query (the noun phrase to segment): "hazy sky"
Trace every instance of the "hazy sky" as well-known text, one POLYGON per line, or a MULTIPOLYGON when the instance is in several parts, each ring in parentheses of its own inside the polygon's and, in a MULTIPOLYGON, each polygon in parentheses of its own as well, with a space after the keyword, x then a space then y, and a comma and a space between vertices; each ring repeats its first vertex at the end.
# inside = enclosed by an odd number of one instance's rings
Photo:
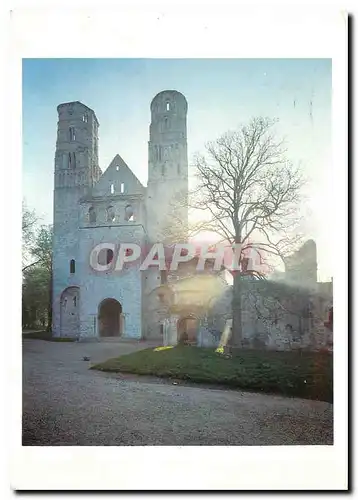
POLYGON ((189 164, 195 151, 203 151, 205 142, 218 136, 229 129, 234 129, 254 116, 266 116, 279 119, 278 132, 286 137, 289 157, 295 163, 299 162, 310 181, 306 189, 308 200, 304 206, 306 238, 313 237, 317 243, 319 280, 329 279, 333 272, 333 251, 330 239, 334 193, 332 177, 331 142, 331 60, 327 59, 52 59, 25 59, 23 63, 23 194, 30 208, 35 208, 44 223, 52 223, 53 175, 57 126, 57 104, 79 100, 94 110, 99 121, 99 151, 100 167, 105 170, 116 153, 120 154, 141 181, 146 185, 147 175, 147 144, 149 135, 150 101, 160 90, 175 89, 184 94, 188 102, 188 142, 189 164))

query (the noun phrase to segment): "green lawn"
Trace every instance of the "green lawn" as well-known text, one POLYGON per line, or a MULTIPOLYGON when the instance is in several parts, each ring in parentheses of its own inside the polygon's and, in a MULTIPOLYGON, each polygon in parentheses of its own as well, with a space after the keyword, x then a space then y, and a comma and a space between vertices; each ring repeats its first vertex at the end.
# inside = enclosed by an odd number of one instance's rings
POLYGON ((216 353, 213 349, 184 346, 179 346, 156 351, 152 348, 108 360, 91 368, 109 372, 123 372, 144 375, 148 375, 206 383, 221 384, 253 391, 259 391, 333 402, 333 356, 329 353, 259 351, 255 350, 243 350, 233 358, 227 359, 216 353))
POLYGON ((23 333, 22 337, 28 339, 44 340, 48 341, 57 342, 72 342, 76 340, 77 339, 66 337, 53 337, 51 332, 43 331, 38 331, 40 332, 23 333))

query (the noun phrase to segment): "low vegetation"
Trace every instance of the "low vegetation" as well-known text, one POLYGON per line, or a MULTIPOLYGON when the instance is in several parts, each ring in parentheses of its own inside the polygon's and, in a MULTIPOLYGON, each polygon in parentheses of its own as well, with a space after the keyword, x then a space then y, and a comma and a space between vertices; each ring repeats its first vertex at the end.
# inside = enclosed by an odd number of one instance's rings
POLYGON ((248 390, 283 394, 281 395, 333 402, 333 358, 331 353, 261 351, 257 350, 243 350, 234 357, 227 359, 212 349, 187 346, 179 346, 171 348, 147 349, 127 355, 110 359, 91 368, 108 372, 119 372, 162 377, 211 384, 225 385, 248 390))
POLYGON ((45 331, 36 331, 38 332, 24 333, 23 334, 23 338, 29 339, 42 340, 56 342, 72 342, 76 340, 77 339, 66 337, 53 337, 51 332, 45 331))

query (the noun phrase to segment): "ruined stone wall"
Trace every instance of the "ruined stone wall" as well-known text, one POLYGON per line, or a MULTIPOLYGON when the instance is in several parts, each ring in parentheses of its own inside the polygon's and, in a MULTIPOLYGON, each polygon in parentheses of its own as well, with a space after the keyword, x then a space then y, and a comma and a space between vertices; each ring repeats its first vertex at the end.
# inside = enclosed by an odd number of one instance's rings
MULTIPOLYGON (((324 349, 333 350, 333 334, 324 324, 325 319, 322 315, 322 298, 318 295, 284 285, 277 288, 269 283, 252 282, 244 284, 244 291, 242 299, 242 341, 244 347, 253 348, 264 348, 280 350, 301 349, 315 350, 324 349)), ((208 330, 214 333, 222 332, 225 325, 226 320, 232 317, 231 309, 232 287, 228 287, 226 291, 215 303, 208 313, 207 322, 208 330)))

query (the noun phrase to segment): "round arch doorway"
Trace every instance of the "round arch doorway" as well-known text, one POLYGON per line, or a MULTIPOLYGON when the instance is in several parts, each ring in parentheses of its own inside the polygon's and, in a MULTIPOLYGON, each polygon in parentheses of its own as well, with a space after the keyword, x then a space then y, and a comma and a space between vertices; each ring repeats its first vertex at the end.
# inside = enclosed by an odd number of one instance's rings
POLYGON ((122 307, 120 303, 115 299, 111 298, 107 298, 100 303, 98 310, 99 337, 120 337, 123 333, 123 324, 122 307))
POLYGON ((186 343, 195 344, 197 343, 197 337, 199 326, 199 322, 198 318, 193 315, 189 315, 179 319, 177 325, 178 342, 182 343, 182 342, 186 343))

